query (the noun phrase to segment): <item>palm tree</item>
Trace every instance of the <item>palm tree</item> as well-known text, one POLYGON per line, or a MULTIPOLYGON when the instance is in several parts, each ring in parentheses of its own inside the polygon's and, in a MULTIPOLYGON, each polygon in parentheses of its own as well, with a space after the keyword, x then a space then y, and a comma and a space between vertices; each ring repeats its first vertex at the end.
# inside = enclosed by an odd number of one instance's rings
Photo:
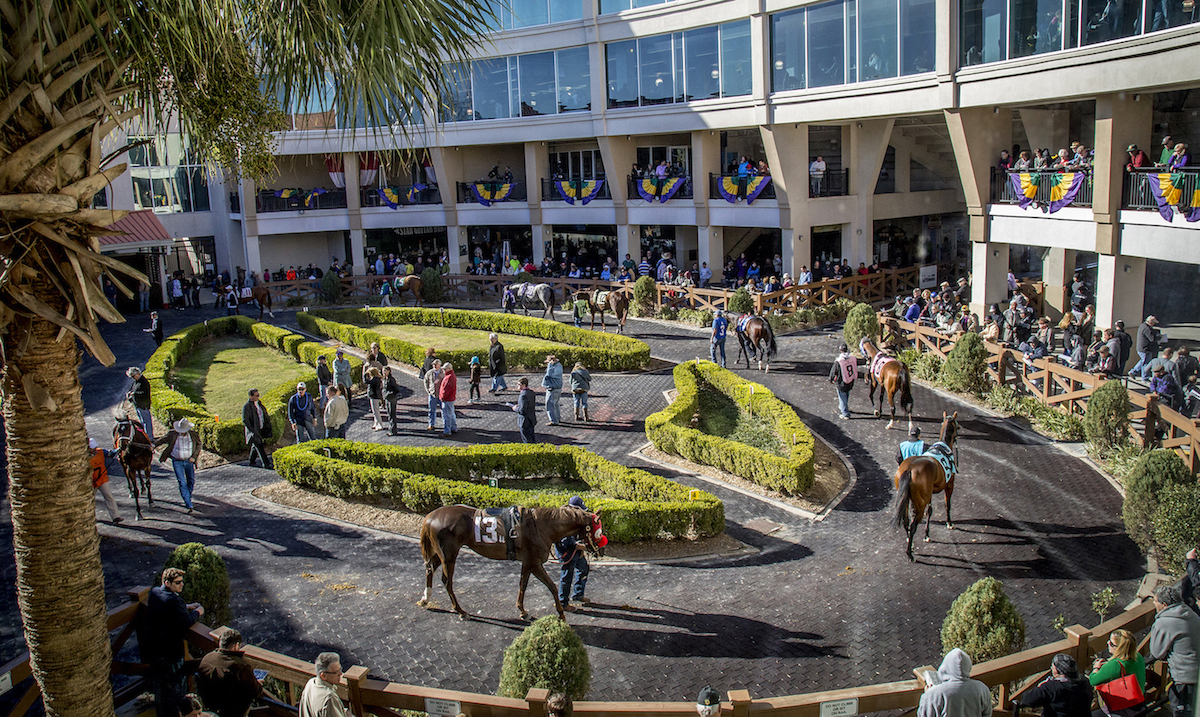
POLYGON ((258 179, 272 171, 272 134, 283 126, 278 103, 304 103, 331 90, 339 115, 380 133, 403 132, 396 119, 420 113, 420 97, 436 97, 441 63, 466 58, 492 14, 485 0, 0 0, 0 349, 19 604, 34 675, 50 715, 113 715, 104 591, 91 485, 87 477, 85 430, 78 373, 80 345, 107 366, 115 360, 98 331, 97 320, 124 321, 99 288, 100 274, 107 274, 128 297, 147 277, 99 253, 98 239, 124 212, 90 208, 92 196, 126 170, 120 160, 129 147, 106 148, 106 139, 132 124, 148 135, 175 121, 208 161, 258 179))

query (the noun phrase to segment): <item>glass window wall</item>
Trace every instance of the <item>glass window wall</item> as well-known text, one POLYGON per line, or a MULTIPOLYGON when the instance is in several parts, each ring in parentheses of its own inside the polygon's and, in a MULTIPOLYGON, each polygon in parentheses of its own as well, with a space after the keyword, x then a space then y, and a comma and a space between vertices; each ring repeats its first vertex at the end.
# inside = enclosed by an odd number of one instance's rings
POLYGON ((591 93, 589 61, 589 47, 580 47, 556 51, 558 107, 558 112, 582 111, 591 109, 591 93))
POLYGON ((653 105, 749 94, 752 90, 752 70, 749 19, 728 24, 607 44, 606 50, 608 77, 608 104, 609 108, 653 105))
POLYGON ((557 101, 555 59, 553 51, 519 56, 520 116, 551 114, 557 113, 557 101))
POLYGON ((481 120, 552 114, 590 109, 590 84, 589 51, 586 46, 550 52, 477 60, 470 63, 469 71, 444 65, 443 84, 440 92, 442 121, 481 120))
POLYGON ((900 0, 901 39, 901 74, 908 75, 930 72, 935 70, 933 55, 936 44, 936 25, 935 0, 900 0))
POLYGON ((494 58, 485 60, 479 60, 471 62, 471 90, 473 98, 473 119, 490 119, 507 118, 511 116, 511 109, 509 99, 509 58, 494 58))
POLYGON ((671 103, 675 101, 674 63, 672 35, 667 34, 638 39, 640 95, 641 106, 671 103))
POLYGON ((440 94, 441 118, 444 122, 471 120, 473 115, 471 91, 470 67, 453 64, 443 65, 443 75, 440 94))
POLYGON ((753 75, 750 30, 750 21, 747 19, 724 24, 720 27, 721 67, 720 71, 721 95, 725 97, 747 95, 752 92, 752 79, 753 75))
POLYGON ((634 107, 638 105, 638 49, 636 39, 613 43, 609 43, 606 47, 607 60, 608 104, 609 108, 634 107))
POLYGON ((771 17, 772 75, 772 92, 801 89, 806 87, 805 59, 805 9, 800 9, 777 14, 771 17))
POLYGON ((897 77, 898 72, 898 54, 897 49, 898 27, 898 0, 858 0, 861 15, 859 19, 859 46, 862 62, 859 79, 863 81, 897 77))
POLYGON ((173 134, 151 138, 130 136, 129 142, 148 141, 131 149, 128 154, 135 209, 152 209, 157 213, 173 213, 210 211, 210 201, 208 192, 207 173, 185 135, 173 134))
POLYGON ((685 31, 684 36, 686 55, 685 65, 686 69, 685 79, 687 90, 686 97, 689 101, 721 97, 721 84, 720 57, 721 43, 719 39, 720 32, 716 26, 685 31))
POLYGON ((845 84, 845 20, 844 3, 834 2, 812 7, 807 9, 808 41, 808 86, 817 87, 845 84))

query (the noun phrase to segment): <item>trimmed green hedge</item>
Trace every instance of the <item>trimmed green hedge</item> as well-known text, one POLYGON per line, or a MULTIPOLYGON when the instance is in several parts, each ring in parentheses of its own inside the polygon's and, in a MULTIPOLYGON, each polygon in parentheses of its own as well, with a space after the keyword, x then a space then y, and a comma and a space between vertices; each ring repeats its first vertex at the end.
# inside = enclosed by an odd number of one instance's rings
POLYGON ((464 504, 482 508, 518 505, 529 507, 554 507, 566 504, 571 492, 532 491, 487 486, 487 477, 534 477, 547 479, 582 480, 599 494, 587 497, 588 508, 602 514, 605 534, 616 543, 652 539, 664 532, 676 538, 717 535, 724 530, 724 504, 712 494, 701 491, 694 501, 689 488, 659 476, 615 463, 575 446, 496 444, 459 448, 422 448, 391 446, 334 439, 314 441, 281 448, 274 453, 275 470, 291 483, 341 497, 356 498, 386 498, 421 514, 446 505, 464 504))
MULTIPOLYGON (((580 361, 592 371, 618 371, 643 369, 649 364, 649 346, 644 342, 617 334, 600 333, 538 318, 491 312, 447 309, 403 308, 373 308, 302 312, 297 314, 298 323, 305 331, 324 336, 367 350, 372 342, 378 342, 385 355, 418 367, 424 362, 425 347, 383 335, 371 329, 358 326, 373 324, 403 324, 441 326, 445 328, 477 330, 534 337, 571 345, 555 348, 554 352, 565 367, 580 361)), ((546 350, 505 348, 508 366, 536 367, 544 364, 546 350)), ((438 349, 438 358, 464 367, 478 351, 462 350, 453 351, 438 349)))
POLYGON ((674 376, 678 396, 668 408, 645 418, 646 436, 658 449, 701 464, 713 466, 768 488, 791 494, 802 494, 810 488, 814 480, 814 440, 810 431, 800 420, 793 409, 780 400, 766 387, 746 380, 710 361, 688 361, 676 366, 674 376), (781 458, 742 443, 707 434, 688 426, 699 405, 699 385, 703 381, 733 399, 739 406, 752 399, 752 413, 769 421, 783 444, 793 444, 789 458, 781 458))
MULTIPOLYGON (((291 358, 315 367, 318 355, 325 354, 331 366, 337 350, 308 340, 304 337, 281 328, 242 316, 217 318, 190 326, 167 338, 147 362, 144 373, 151 385, 152 413, 166 424, 185 416, 195 425, 203 447, 219 454, 239 453, 245 449, 244 430, 240 415, 227 417, 219 421, 201 404, 195 402, 168 384, 169 373, 198 344, 208 338, 238 333, 284 353, 291 358)), ((260 391, 261 400, 271 419, 276 440, 282 437, 289 424, 286 419, 286 405, 298 382, 290 380, 283 384, 260 391)), ((300 378, 308 385, 310 394, 315 395, 319 389, 315 371, 300 378)), ((350 356, 353 380, 361 380, 362 361, 350 356)))

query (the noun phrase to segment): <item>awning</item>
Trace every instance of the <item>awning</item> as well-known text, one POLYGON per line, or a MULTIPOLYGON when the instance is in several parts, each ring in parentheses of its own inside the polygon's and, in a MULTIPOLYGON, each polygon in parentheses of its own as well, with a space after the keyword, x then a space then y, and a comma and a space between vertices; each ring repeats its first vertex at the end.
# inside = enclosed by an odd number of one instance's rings
POLYGON ((149 249, 170 247, 174 241, 153 210, 145 209, 132 212, 108 227, 113 230, 125 233, 121 235, 108 235, 99 237, 101 252, 107 254, 129 254, 149 249))

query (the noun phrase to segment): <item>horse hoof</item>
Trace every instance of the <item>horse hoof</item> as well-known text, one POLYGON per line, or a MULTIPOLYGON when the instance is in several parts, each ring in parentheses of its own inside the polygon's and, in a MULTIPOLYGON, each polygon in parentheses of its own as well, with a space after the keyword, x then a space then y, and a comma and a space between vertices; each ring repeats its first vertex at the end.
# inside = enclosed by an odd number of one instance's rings
POLYGON ((911 564, 915 562, 915 558, 913 554, 908 552, 907 556, 911 564))
POLYGON ((955 528, 955 526, 951 524, 947 524, 947 529, 950 530, 954 530, 955 528))
POLYGON ((470 617, 467 613, 463 612, 460 612, 459 615, 460 620, 465 621, 469 621, 470 617))
POLYGON ((420 607, 427 608, 431 607, 431 603, 428 600, 420 599, 417 604, 420 607))
POLYGON ((522 611, 520 614, 520 618, 523 620, 528 622, 531 621, 531 617, 528 612, 526 612, 522 611))
POLYGON ((894 429, 894 422, 889 422, 889 423, 886 428, 888 429, 886 430, 890 430, 894 429))
POLYGON ((927 543, 930 542, 931 539, 928 537, 926 537, 922 540, 927 543))

